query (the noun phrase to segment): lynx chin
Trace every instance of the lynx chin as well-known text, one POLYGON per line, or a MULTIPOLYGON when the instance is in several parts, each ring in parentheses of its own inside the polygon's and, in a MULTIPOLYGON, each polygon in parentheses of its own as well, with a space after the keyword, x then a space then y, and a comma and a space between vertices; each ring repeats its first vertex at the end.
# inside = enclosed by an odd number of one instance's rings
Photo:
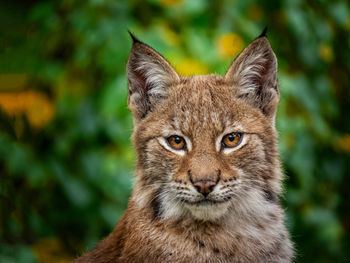
POLYGON ((277 60, 264 32, 248 45, 233 62, 224 76, 211 74, 186 77, 179 76, 169 62, 156 51, 132 35, 133 44, 127 64, 128 90, 128 106, 133 116, 134 126, 132 141, 137 153, 134 188, 127 209, 111 234, 99 243, 97 247, 74 261, 95 263, 138 262, 199 262, 239 262, 270 263, 291 262, 293 257, 293 246, 284 222, 284 212, 279 203, 279 197, 282 191, 282 175, 277 147, 277 135, 275 127, 275 117, 279 99, 279 92, 277 80, 277 60))

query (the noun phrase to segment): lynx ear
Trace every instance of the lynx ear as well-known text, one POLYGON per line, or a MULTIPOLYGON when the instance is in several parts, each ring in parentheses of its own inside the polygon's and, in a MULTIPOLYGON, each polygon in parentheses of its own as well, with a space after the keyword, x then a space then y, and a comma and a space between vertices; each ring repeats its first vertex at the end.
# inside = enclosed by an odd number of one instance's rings
POLYGON ((263 33, 243 50, 234 61, 225 75, 225 79, 228 84, 235 86, 235 91, 238 97, 244 100, 251 105, 261 110, 264 114, 266 116, 273 121, 275 116, 279 99, 279 94, 277 80, 277 62, 275 54, 272 50, 268 40, 265 35, 266 28, 263 33))
POLYGON ((173 84, 180 81, 179 77, 168 61, 152 48, 138 40, 135 36, 130 33, 133 40, 133 46, 127 64, 128 90, 128 105, 133 115, 135 123, 146 116, 148 112, 153 110, 157 103, 161 100, 167 97, 167 89, 173 84))

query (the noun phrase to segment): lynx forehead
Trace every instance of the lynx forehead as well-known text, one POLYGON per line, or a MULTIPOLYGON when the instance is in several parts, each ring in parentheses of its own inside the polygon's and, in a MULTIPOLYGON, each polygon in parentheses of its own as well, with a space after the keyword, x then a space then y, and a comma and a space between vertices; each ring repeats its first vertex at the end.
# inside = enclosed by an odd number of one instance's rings
POLYGON ((277 148, 277 137, 275 127, 275 118, 279 97, 276 73, 277 60, 264 33, 244 49, 234 61, 224 76, 214 75, 183 77, 178 75, 169 62, 153 49, 132 36, 133 44, 127 67, 129 96, 128 105, 133 115, 134 131, 132 138, 137 154, 137 164, 135 168, 135 186, 127 210, 112 233, 95 249, 77 260, 79 262, 290 262, 293 254, 292 245, 284 224, 284 213, 279 204, 282 176, 277 148))

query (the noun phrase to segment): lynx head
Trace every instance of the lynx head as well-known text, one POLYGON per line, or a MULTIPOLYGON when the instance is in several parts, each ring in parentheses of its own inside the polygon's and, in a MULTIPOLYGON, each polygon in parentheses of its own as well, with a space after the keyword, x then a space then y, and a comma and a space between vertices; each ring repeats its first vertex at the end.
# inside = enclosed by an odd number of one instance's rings
POLYGON ((276 77, 277 61, 266 36, 262 34, 244 49, 234 61, 224 76, 212 75, 185 77, 179 76, 169 62, 153 49, 132 36, 133 44, 127 67, 129 95, 128 104, 134 119, 134 127, 133 142, 137 152, 136 180, 133 199, 140 208, 152 208, 155 218, 170 218, 189 217, 198 220, 207 220, 214 221, 234 213, 238 216, 243 217, 251 213, 256 214, 269 204, 276 203, 281 186, 281 176, 276 141, 276 134, 274 123, 279 96, 276 77))

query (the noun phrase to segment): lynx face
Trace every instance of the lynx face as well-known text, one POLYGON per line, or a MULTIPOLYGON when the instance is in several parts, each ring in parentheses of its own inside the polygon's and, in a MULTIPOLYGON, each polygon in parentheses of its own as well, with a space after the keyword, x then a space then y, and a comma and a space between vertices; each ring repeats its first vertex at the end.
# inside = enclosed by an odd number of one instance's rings
POLYGON ((225 76, 211 75, 204 76, 180 77, 166 60, 153 49, 134 38, 134 43, 128 63, 129 97, 129 108, 133 114, 135 128, 133 139, 138 158, 135 187, 133 198, 140 207, 151 206, 154 211, 154 216, 164 218, 193 217, 199 220, 209 220, 213 221, 235 212, 239 215, 251 212, 256 212, 267 203, 273 203, 279 194, 281 177, 276 146, 276 135, 274 125, 275 114, 279 97, 276 78, 276 59, 265 36, 261 36, 251 43, 238 57, 233 63, 225 76))

